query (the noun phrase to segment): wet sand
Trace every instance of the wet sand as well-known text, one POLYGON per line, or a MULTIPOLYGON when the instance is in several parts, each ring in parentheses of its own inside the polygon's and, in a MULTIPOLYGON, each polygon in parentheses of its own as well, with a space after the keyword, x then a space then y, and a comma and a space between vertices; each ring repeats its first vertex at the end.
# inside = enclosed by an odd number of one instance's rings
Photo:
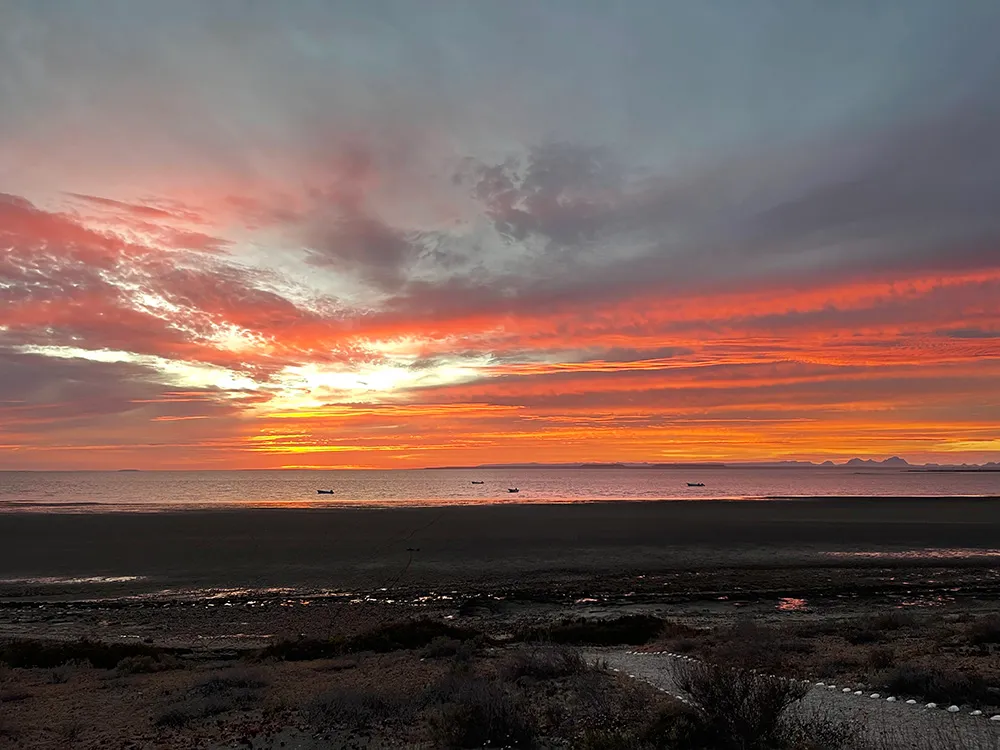
MULTIPOLYGON (((330 589, 410 584, 428 586, 497 585, 577 579, 629 572, 892 564, 892 558, 866 558, 865 553, 963 549, 986 555, 1000 547, 1000 499, 960 498, 850 499, 764 501, 628 502, 546 505, 502 505, 442 508, 197 511, 139 514, 0 514, 0 580, 0 594, 33 586, 29 579, 136 576, 139 580, 86 587, 95 593, 153 592, 168 588, 244 587, 318 587, 330 589)), ((1000 567, 1000 557, 986 557, 985 564, 1000 567)))

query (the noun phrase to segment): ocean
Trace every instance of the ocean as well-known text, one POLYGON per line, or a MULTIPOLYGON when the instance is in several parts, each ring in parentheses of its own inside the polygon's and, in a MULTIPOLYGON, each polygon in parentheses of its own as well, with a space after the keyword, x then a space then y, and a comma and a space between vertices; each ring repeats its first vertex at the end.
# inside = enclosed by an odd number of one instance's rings
POLYGON ((703 468, 569 468, 289 471, 0 472, 0 512, 93 513, 252 508, 383 507, 597 502, 623 500, 775 499, 806 497, 915 497, 1000 496, 1000 472, 933 472, 891 468, 703 468), (333 495, 317 494, 317 489, 333 490, 333 495), (689 487, 687 483, 704 483, 704 487, 689 487))

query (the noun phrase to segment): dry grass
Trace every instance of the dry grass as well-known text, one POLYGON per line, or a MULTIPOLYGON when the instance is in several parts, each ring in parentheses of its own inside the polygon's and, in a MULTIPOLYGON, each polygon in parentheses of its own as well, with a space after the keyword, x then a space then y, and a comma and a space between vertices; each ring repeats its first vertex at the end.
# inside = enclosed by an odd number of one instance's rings
POLYGON ((523 677, 542 679, 550 679, 580 674, 588 669, 586 662, 578 650, 574 648, 553 644, 540 643, 525 645, 511 652, 505 659, 501 667, 501 673, 504 678, 514 680, 523 677))
POLYGON ((314 701, 309 711, 310 721, 321 729, 329 729, 333 728, 363 731, 375 725, 385 724, 391 721, 410 721, 419 707, 413 697, 388 688, 350 688, 340 687, 328 691, 314 701))
POLYGON ((201 681, 191 687, 184 698, 171 703, 165 710, 161 711, 155 720, 156 726, 176 728, 182 727, 194 721, 234 711, 250 709, 260 701, 262 689, 269 683, 258 673, 245 670, 230 670, 201 681))
POLYGON ((503 747, 533 747, 537 742, 539 730, 530 706, 523 694, 501 680, 474 677, 450 680, 437 686, 436 691, 440 699, 440 705, 431 709, 430 726, 431 736, 437 747, 458 748, 503 747))

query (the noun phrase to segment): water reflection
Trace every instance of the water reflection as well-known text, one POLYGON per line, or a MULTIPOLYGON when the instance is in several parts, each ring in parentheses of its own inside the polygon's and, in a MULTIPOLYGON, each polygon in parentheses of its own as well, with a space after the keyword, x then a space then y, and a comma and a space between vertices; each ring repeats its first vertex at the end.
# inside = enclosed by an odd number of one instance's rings
POLYGON ((780 611, 791 612, 807 610, 807 600, 799 598, 786 597, 780 599, 777 608, 780 611))

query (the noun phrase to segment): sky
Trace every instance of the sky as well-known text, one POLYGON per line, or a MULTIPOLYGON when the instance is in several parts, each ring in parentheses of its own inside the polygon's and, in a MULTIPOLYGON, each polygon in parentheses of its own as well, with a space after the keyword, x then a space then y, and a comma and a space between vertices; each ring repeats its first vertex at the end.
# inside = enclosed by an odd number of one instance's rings
POLYGON ((904 456, 912 461, 979 462, 1000 459, 1000 47, 995 42, 1000 5, 972 0, 892 0, 828 3, 783 0, 467 1, 388 1, 8 0, 0 5, 0 469, 391 468, 506 462, 757 460, 904 456))

